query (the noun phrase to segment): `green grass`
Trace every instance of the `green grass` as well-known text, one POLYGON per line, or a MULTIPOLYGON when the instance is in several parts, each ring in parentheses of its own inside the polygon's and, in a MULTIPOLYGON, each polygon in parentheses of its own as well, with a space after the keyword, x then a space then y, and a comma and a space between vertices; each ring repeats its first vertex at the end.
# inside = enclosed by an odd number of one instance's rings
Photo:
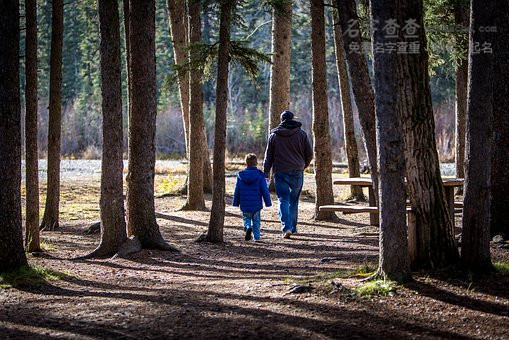
POLYGON ((323 272, 318 274, 297 279, 295 278, 284 278, 283 281, 290 283, 298 283, 313 282, 324 281, 339 278, 364 278, 369 276, 375 272, 378 266, 374 263, 368 262, 364 262, 363 264, 354 269, 340 269, 335 271, 329 272, 323 272))
POLYGON ((387 280, 372 280, 374 281, 369 281, 356 288, 356 292, 359 296, 364 297, 370 297, 378 295, 379 296, 386 296, 396 291, 397 289, 397 285, 395 282, 387 280))
POLYGON ((495 261, 494 266, 498 272, 505 274, 509 274, 509 262, 496 262, 495 261))
POLYGON ((48 281, 58 280, 69 275, 49 269, 39 266, 24 266, 17 270, 9 272, 0 273, 0 288, 23 287, 28 287, 39 286, 43 284, 48 281))
POLYGON ((40 246, 43 251, 48 252, 55 251, 56 249, 55 245, 54 244, 50 242, 45 240, 41 240, 40 242, 40 246))

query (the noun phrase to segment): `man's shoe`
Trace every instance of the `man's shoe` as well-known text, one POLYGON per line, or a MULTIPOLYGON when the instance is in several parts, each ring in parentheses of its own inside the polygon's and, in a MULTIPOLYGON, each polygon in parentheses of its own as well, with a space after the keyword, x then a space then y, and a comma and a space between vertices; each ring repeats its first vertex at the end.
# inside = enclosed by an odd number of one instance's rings
POLYGON ((283 232, 283 238, 288 239, 290 238, 292 234, 291 231, 287 230, 283 232))
POLYGON ((248 228, 245 235, 245 240, 247 241, 251 240, 252 236, 252 228, 248 228))

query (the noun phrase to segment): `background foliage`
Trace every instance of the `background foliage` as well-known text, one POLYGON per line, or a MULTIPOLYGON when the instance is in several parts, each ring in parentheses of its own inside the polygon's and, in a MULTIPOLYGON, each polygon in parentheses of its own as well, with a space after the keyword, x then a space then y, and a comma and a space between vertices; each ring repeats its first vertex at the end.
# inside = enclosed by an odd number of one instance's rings
MULTIPOLYGON (((69 157, 96 158, 100 156, 101 140, 101 107, 99 55, 99 26, 95 0, 67 0, 65 4, 63 60, 63 107, 62 152, 69 157)), ((268 116, 270 64, 261 62, 254 81, 239 64, 232 64, 229 81, 228 134, 228 155, 235 156, 247 152, 263 153, 268 132, 268 116)), ((156 143, 159 157, 184 157, 184 136, 180 113, 177 84, 172 80, 173 52, 169 27, 166 0, 156 0, 156 47, 158 111, 156 143)), ((456 55, 447 46, 454 46, 454 36, 450 34, 429 34, 428 38, 432 45, 431 81, 435 111, 438 146, 443 160, 450 160, 453 154, 454 108, 454 62, 456 55), (440 46, 441 50, 435 50, 433 46, 440 46)), ((302 122, 306 131, 311 132, 311 37, 309 2, 304 0, 294 0, 291 63, 291 108, 302 122)), ((51 0, 38 0, 39 134, 39 145, 42 157, 47 148, 50 37, 51 33, 51 0)), ((271 8, 267 3, 261 6, 259 1, 244 1, 239 8, 232 33, 234 40, 247 40, 247 46, 269 54, 271 50, 271 8)), ((330 125, 334 160, 344 161, 342 120, 335 62, 331 8, 326 6, 327 18, 327 59, 330 125)), ((211 69, 211 78, 204 81, 205 116, 206 128, 210 148, 213 140, 215 70, 211 69)), ((453 22, 449 4, 454 0, 426 1, 426 13, 427 25, 453 22)), ((218 11, 210 4, 204 4, 202 21, 204 42, 211 45, 218 40, 218 11)), ((125 137, 127 136, 126 97, 126 85, 124 76, 123 91, 125 137)), ((125 42, 121 41, 123 69, 125 74, 125 42)), ((20 84, 24 84, 24 70, 22 61, 20 84)), ((24 30, 22 30, 21 50, 24 55, 24 30)), ((21 1, 21 12, 23 16, 25 1, 21 1)), ((120 0, 121 23, 123 19, 122 5, 120 0)), ((121 35, 123 40, 124 32, 121 24, 121 35)), ((358 127, 359 143, 362 138, 358 127)))

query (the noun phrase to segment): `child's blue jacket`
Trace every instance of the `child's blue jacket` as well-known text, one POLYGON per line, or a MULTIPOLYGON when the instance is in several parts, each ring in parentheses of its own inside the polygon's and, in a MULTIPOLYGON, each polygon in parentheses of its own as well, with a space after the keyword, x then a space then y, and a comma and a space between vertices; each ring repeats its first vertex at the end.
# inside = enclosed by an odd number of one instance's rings
POLYGON ((253 166, 249 166, 244 170, 239 172, 237 176, 237 180, 234 193, 233 202, 233 206, 240 206, 241 211, 249 213, 257 212, 263 208, 262 197, 267 207, 272 205, 270 196, 265 177, 262 171, 253 166))

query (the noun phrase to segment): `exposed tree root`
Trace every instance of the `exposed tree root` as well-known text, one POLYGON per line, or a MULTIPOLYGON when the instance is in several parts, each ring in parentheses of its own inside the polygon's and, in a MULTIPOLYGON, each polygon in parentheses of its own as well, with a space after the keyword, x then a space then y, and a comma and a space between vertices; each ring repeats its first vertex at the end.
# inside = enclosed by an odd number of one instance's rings
POLYGON ((108 258, 112 256, 116 253, 116 251, 109 249, 101 244, 95 249, 95 250, 90 253, 83 256, 82 256, 70 259, 73 260, 83 260, 95 258, 108 258))
POLYGON ((349 195, 351 196, 347 197, 345 201, 349 203, 352 202, 352 203, 367 202, 367 197, 365 195, 359 196, 353 195, 349 195))
POLYGON ((388 275, 379 267, 376 272, 371 275, 368 277, 361 280, 361 282, 364 282, 376 280, 388 280, 393 281, 399 284, 407 283, 408 282, 412 281, 412 278, 410 274, 409 274, 402 273, 391 276, 393 275, 388 275))
POLYGON ((339 223, 340 221, 339 217, 336 214, 332 212, 331 213, 321 214, 315 214, 314 219, 316 221, 321 221, 328 222, 339 223))
POLYGON ((207 242, 207 233, 204 233, 200 235, 199 236, 199 237, 194 241, 199 243, 203 242, 207 242))
POLYGON ((135 236, 131 236, 120 246, 117 252, 112 258, 113 259, 118 258, 116 257, 124 258, 131 254, 137 253, 143 249, 142 245, 139 239, 135 236))
POLYGON ((186 179, 186 183, 180 187, 177 191, 179 195, 183 196, 187 195, 187 181, 186 179))
POLYGON ((152 249, 157 249, 166 251, 170 251, 180 253, 180 251, 177 247, 170 244, 165 241, 162 237, 158 240, 146 247, 144 247, 139 239, 135 236, 131 236, 116 250, 111 249, 101 244, 93 251, 89 254, 71 259, 72 260, 83 260, 95 258, 109 258, 114 259, 119 257, 124 258, 130 255, 138 252, 145 248, 152 249))
POLYGON ((47 222, 43 221, 40 226, 40 231, 53 231, 59 228, 59 223, 58 221, 52 222, 47 222))
POLYGON ((100 232, 100 227, 101 223, 100 221, 95 223, 94 223, 87 228, 83 233, 86 234, 94 234, 100 232))

